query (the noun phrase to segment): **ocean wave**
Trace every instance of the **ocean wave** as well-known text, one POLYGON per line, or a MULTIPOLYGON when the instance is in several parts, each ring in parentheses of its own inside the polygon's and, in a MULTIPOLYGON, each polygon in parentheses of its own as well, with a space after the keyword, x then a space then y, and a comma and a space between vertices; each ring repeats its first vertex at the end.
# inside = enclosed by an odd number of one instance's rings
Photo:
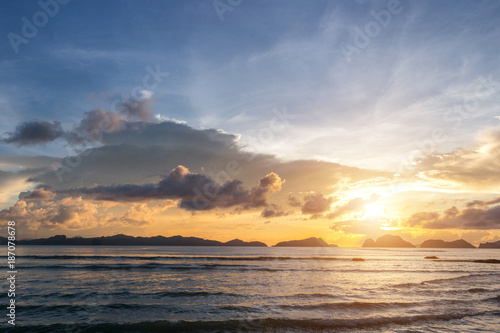
POLYGON ((105 332, 109 333, 166 332, 254 332, 262 331, 285 332, 295 331, 306 332, 342 329, 344 330, 377 329, 395 325, 405 325, 420 324, 461 319, 467 317, 475 317, 488 315, 488 312, 467 312, 462 313, 422 315, 390 317, 389 316, 352 319, 311 319, 259 318, 243 320, 199 321, 153 321, 121 324, 113 323, 70 325, 61 323, 43 326, 20 326, 4 330, 8 333, 28 332, 41 333, 49 332, 54 333, 67 332, 69 326, 83 333, 92 333, 105 332))
POLYGON ((307 304, 281 305, 280 308, 284 309, 303 310, 344 310, 348 309, 363 310, 384 310, 400 308, 406 308, 418 306, 422 305, 421 303, 407 302, 337 302, 335 303, 329 303, 307 304))
POLYGON ((472 259, 468 260, 462 259, 437 259, 432 261, 439 262, 454 262, 473 263, 479 263, 496 264, 500 264, 500 260, 498 259, 472 259))
POLYGON ((312 257, 300 257, 278 256, 98 256, 100 255, 92 256, 70 255, 27 255, 25 256, 18 256, 19 259, 52 260, 201 260, 234 261, 295 261, 299 260, 324 261, 351 261, 353 258, 323 257, 316 256, 312 257))
POLYGON ((135 298, 140 297, 145 299, 149 298, 158 299, 164 298, 199 297, 219 296, 224 297, 246 297, 245 295, 233 293, 219 292, 195 291, 184 291, 164 291, 148 293, 141 293, 126 291, 122 291, 106 292, 102 291, 70 293, 61 293, 59 292, 46 294, 34 295, 29 296, 32 298, 38 297, 44 299, 71 299, 84 300, 95 297, 104 298, 118 297, 121 298, 128 297, 135 298))
MULTIPOLYGON (((265 267, 246 264, 200 263, 187 263, 183 264, 179 263, 174 264, 157 262, 151 262, 142 264, 124 263, 102 264, 78 264, 28 265, 23 266, 23 269, 30 270, 48 270, 89 271, 134 270, 140 271, 145 270, 149 271, 158 270, 184 271, 201 270, 227 270, 245 272, 249 271, 264 272, 325 272, 348 273, 436 273, 436 271, 428 269, 424 270, 390 269, 366 269, 358 268, 354 269, 333 267, 334 268, 325 267, 309 268, 314 265, 305 265, 293 267, 265 267)), ((464 272, 461 270, 441 270, 440 273, 459 273, 464 272)))
POLYGON ((480 273, 482 274, 472 274, 457 276, 459 277, 444 278, 428 280, 423 281, 419 283, 406 283, 393 285, 393 287, 398 288, 418 287, 423 286, 430 284, 438 284, 450 282, 454 282, 466 280, 473 278, 482 277, 493 276, 497 276, 497 273, 487 274, 480 273))

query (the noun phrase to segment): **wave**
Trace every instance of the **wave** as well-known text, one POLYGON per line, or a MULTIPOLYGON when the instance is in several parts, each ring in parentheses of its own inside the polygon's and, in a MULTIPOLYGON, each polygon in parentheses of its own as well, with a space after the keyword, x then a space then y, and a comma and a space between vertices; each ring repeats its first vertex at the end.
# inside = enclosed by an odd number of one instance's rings
POLYGON ((415 287, 424 286, 430 284, 439 284, 447 282, 453 282, 465 280, 473 278, 482 277, 492 276, 496 276, 499 274, 495 273, 491 273, 493 274, 472 274, 464 275, 456 277, 446 278, 435 279, 423 281, 419 283, 406 283, 393 285, 393 287, 398 288, 402 288, 415 287))
MULTIPOLYGON (((244 272, 248 271, 269 272, 326 272, 349 273, 436 273, 436 270, 429 270, 381 269, 360 269, 330 268, 325 267, 309 268, 311 264, 304 266, 276 268, 256 266, 247 264, 200 263, 187 263, 183 264, 179 263, 175 264, 156 262, 151 262, 142 264, 121 263, 105 264, 63 264, 22 266, 26 270, 47 270, 90 271, 135 270, 139 271, 146 270, 150 271, 155 270, 185 271, 198 270, 227 270, 244 272)), ((440 270, 439 273, 459 273, 464 272, 461 270, 440 270)))
POLYGON ((30 332, 40 333, 44 332, 63 333, 72 328, 82 333, 92 333, 105 332, 110 333, 155 332, 251 332, 264 331, 283 332, 296 331, 305 332, 341 329, 347 330, 352 329, 358 331, 362 329, 378 329, 394 325, 413 325, 452 320, 488 315, 488 312, 470 312, 466 313, 442 314, 389 317, 375 317, 355 319, 301 319, 269 318, 240 320, 236 319, 216 321, 152 321, 120 324, 116 323, 84 324, 72 325, 63 323, 41 326, 21 326, 4 330, 7 333, 30 332))
POLYGON ((413 307, 421 305, 421 303, 405 302, 339 302, 335 303, 328 303, 310 304, 300 305, 296 304, 292 305, 282 305, 279 307, 283 309, 306 310, 344 310, 348 309, 365 310, 384 310, 400 308, 404 308, 413 307))
POLYGON ((475 263, 481 263, 496 264, 500 264, 500 260, 496 259, 472 259, 468 260, 460 259, 438 259, 432 261, 439 262, 461 262, 466 263, 464 262, 475 263))
POLYGON ((158 299, 165 298, 197 297, 223 296, 224 297, 246 297, 245 295, 233 293, 219 292, 195 291, 164 291, 148 293, 141 293, 126 291, 105 292, 99 291, 100 292, 62 293, 58 292, 38 295, 31 295, 30 298, 39 297, 45 299, 70 299, 85 300, 93 297, 108 298, 116 296, 121 298, 126 297, 137 298, 137 297, 158 299))
POLYGON ((27 255, 25 256, 18 256, 17 258, 21 259, 25 258, 29 259, 44 260, 98 260, 102 259, 107 260, 121 260, 119 259, 128 260, 206 260, 239 261, 292 261, 303 260, 326 261, 352 261, 352 258, 322 257, 314 256, 316 257, 299 257, 277 256, 99 256, 63 255, 27 255))

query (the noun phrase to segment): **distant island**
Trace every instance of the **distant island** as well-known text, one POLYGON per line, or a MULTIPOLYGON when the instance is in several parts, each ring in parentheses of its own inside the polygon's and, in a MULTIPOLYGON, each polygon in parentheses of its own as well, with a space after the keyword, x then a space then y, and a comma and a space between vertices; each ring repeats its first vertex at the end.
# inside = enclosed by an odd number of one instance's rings
MULTIPOLYGON (((69 238, 64 235, 56 235, 48 238, 44 238, 29 240, 17 240, 16 245, 68 245, 97 246, 101 245, 106 246, 226 246, 249 247, 268 247, 265 243, 257 241, 246 242, 238 239, 235 239, 227 242, 223 242, 194 237, 173 236, 171 237, 158 236, 148 237, 137 237, 120 234, 112 236, 106 236, 86 238, 82 237, 75 237, 69 238)), ((331 244, 327 244, 323 239, 312 237, 306 239, 281 242, 273 246, 276 247, 337 247, 337 245, 331 244)), ((0 237, 0 244, 7 244, 7 239, 4 237, 0 237)))
MULTIPOLYGON (((265 243, 255 241, 251 242, 246 242, 236 239, 226 242, 222 242, 194 237, 173 236, 171 237, 158 236, 148 237, 136 237, 119 234, 112 236, 105 236, 88 238, 78 237, 68 238, 64 235, 57 235, 52 237, 29 240, 18 240, 16 245, 89 245, 96 246, 100 245, 109 246, 238 246, 261 247, 268 247, 265 243)), ((1 245, 6 243, 6 238, 2 237, 0 240, 1 245)))
POLYGON ((456 241, 447 242, 442 240, 427 240, 423 242, 420 246, 420 248, 476 248, 475 246, 462 239, 458 240, 454 240, 456 241))
MULTIPOLYGON (((268 245, 259 241, 254 241, 246 242, 239 239, 235 239, 225 242, 194 237, 173 236, 169 237, 160 236, 144 237, 139 236, 137 237, 120 234, 111 236, 91 237, 87 238, 81 237, 75 237, 69 238, 64 235, 56 235, 48 238, 44 238, 28 240, 17 240, 16 245, 71 245, 96 246, 100 245, 107 246, 225 246, 248 247, 268 247, 268 245)), ((387 234, 376 239, 366 239, 361 247, 415 248, 416 246, 404 240, 399 236, 387 234)), ((306 239, 285 241, 279 242, 272 247, 338 247, 338 245, 326 243, 322 238, 311 237, 306 239)), ((463 239, 447 242, 447 241, 430 239, 423 242, 419 247, 422 248, 477 248, 463 239)), ((500 248, 500 241, 480 243, 479 248, 500 248)), ((7 237, 0 237, 0 245, 7 244, 7 237)))
POLYGON ((375 241, 372 239, 368 239, 363 243, 362 247, 396 247, 411 248, 415 248, 415 245, 412 244, 403 240, 400 236, 390 235, 385 235, 380 237, 375 241))
MULTIPOLYGON (((380 237, 375 241, 372 239, 366 239, 361 247, 394 247, 411 248, 415 248, 416 246, 404 240, 399 236, 391 235, 387 234, 380 237)), ((430 239, 423 242, 419 247, 424 248, 476 248, 475 246, 466 241, 462 239, 448 242, 443 240, 430 239)), ((480 245, 479 248, 500 248, 500 241, 492 243, 485 243, 480 245)))
POLYGON ((311 237, 306 239, 300 240, 285 241, 277 243, 274 247, 338 247, 337 245, 333 244, 328 244, 321 238, 320 238, 311 237))
POLYGON ((479 248, 493 248, 500 249, 500 241, 495 241, 497 242, 493 242, 481 243, 479 246, 479 248))

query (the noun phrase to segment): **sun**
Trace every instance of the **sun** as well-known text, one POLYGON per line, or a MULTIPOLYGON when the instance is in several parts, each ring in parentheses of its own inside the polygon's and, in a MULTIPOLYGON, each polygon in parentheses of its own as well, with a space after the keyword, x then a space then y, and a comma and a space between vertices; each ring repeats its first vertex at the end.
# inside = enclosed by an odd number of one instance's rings
POLYGON ((365 205, 364 210, 363 218, 370 218, 381 217, 386 215, 385 209, 380 206, 376 204, 372 203, 373 204, 369 204, 365 205))

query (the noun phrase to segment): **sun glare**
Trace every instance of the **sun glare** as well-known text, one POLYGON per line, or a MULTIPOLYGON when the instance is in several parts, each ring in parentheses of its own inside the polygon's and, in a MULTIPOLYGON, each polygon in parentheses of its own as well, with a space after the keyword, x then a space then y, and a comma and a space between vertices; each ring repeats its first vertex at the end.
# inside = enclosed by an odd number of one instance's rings
POLYGON ((380 217, 385 216, 385 211, 383 208, 376 204, 367 204, 366 206, 365 204, 365 208, 364 212, 363 217, 366 218, 380 217))

